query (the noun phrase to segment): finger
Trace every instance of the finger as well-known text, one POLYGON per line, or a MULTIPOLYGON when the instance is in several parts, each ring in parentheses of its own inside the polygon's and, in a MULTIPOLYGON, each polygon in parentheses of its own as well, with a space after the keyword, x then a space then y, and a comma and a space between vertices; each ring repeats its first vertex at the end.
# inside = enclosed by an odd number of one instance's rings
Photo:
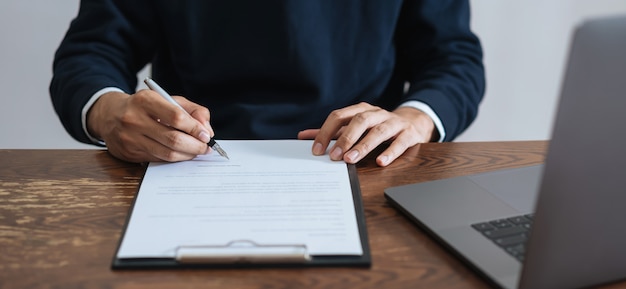
POLYGON ((148 138, 159 143, 143 142, 138 147, 147 151, 151 155, 166 161, 176 161, 207 153, 207 143, 210 139, 209 133, 204 126, 185 111, 173 104, 168 102, 155 92, 148 90, 137 93, 134 99, 150 115, 158 120, 140 124, 143 128, 134 130, 139 132, 148 138))
MULTIPOLYGON (((196 155, 207 152, 206 144, 188 135, 182 139, 189 138, 193 139, 192 145, 186 144, 177 149, 177 145, 171 145, 180 141, 168 134, 174 133, 186 135, 170 126, 165 125, 168 121, 165 117, 163 122, 159 123, 155 120, 160 118, 155 115, 166 115, 162 108, 172 105, 153 92, 145 90, 130 96, 108 95, 109 98, 100 98, 100 108, 96 112, 101 116, 106 116, 94 119, 103 129, 99 129, 100 136, 106 143, 111 154, 121 159, 134 162, 156 161, 160 160, 175 161, 192 158, 196 155)), ((175 106, 179 111, 183 111, 175 106)))
POLYGON ((111 142, 107 142, 107 151, 116 158, 135 163, 157 161, 161 161, 161 159, 151 155, 145 151, 137 148, 131 145, 127 144, 122 147, 117 146, 111 142))
POLYGON ((330 157, 334 160, 338 160, 345 159, 346 154, 350 149, 350 157, 347 159, 360 159, 370 151, 376 147, 379 143, 372 144, 375 138, 370 137, 370 142, 362 142, 359 140, 368 134, 368 130, 379 125, 389 118, 390 112, 375 107, 371 110, 356 114, 338 137, 336 142, 330 150, 330 157), (358 142, 361 144, 358 148, 352 148, 358 142))
MULTIPOLYGON (((308 129, 306 130, 300 131, 297 136, 297 139, 302 140, 306 140, 315 139, 319 133, 320 129, 308 129)), ((321 142, 314 142, 312 148, 312 154, 315 155, 321 155, 325 153, 325 149, 321 142)))
MULTIPOLYGON (((184 151, 176 150, 161 144, 157 142, 153 142, 154 145, 149 146, 145 150, 150 153, 151 156, 156 158, 160 160, 160 161, 175 162, 179 161, 190 160, 196 157, 200 153, 188 153, 184 151)), ((206 144, 203 146, 208 147, 206 144)))
MULTIPOLYGON (((367 131, 365 135, 344 154, 343 160, 349 163, 355 163, 359 161, 382 143, 393 137, 401 131, 402 127, 397 122, 393 121, 394 119, 385 119, 380 123, 375 125, 367 131)), ((378 113, 377 116, 381 117, 382 113, 378 113)))
MULTIPOLYGON (((300 131, 298 134, 297 138, 301 140, 307 140, 314 139, 318 134, 320 130, 321 129, 305 129, 307 130, 300 131)), ((345 127, 345 126, 340 128, 336 135, 332 137, 332 139, 336 139, 343 131, 345 127)))
POLYGON ((425 138, 417 138, 407 133, 401 133, 392 141, 388 148, 383 151, 376 159, 376 163, 380 166, 387 166, 395 160, 401 155, 409 148, 421 142, 425 142, 425 138))
POLYGON ((134 102, 137 102, 137 105, 141 105, 154 119, 158 119, 161 123, 186 133, 205 143, 210 142, 211 133, 206 129, 204 124, 195 119, 186 111, 171 103, 164 99, 155 92, 150 90, 143 90, 137 93, 136 92, 136 97, 132 98, 134 102))
MULTIPOLYGON (((309 140, 313 139, 318 135, 319 131, 319 129, 308 129, 299 132, 297 138, 301 140, 309 140)), ((312 153, 315 155, 322 155, 325 153, 324 149, 320 143, 314 142, 312 149, 312 153)), ((338 132, 336 136, 333 136, 333 139, 337 139, 337 135, 341 134, 343 130, 346 127, 341 127, 338 132)))
POLYGON ((208 131, 210 136, 215 136, 214 132, 210 124, 210 111, 205 107, 196 103, 190 101, 184 97, 180 96, 173 96, 176 100, 192 117, 200 122, 208 131))
POLYGON ((208 145, 185 133, 163 125, 159 125, 156 129, 149 132, 142 136, 146 139, 141 142, 142 147, 140 149, 146 152, 151 156, 161 161, 174 162, 192 159, 198 155, 208 153, 208 145))
POLYGON ((371 108, 372 106, 366 103, 359 103, 359 104, 332 111, 323 124, 315 138, 313 154, 318 155, 322 155, 325 151, 332 138, 342 129, 342 127, 349 123, 352 117, 356 114, 371 108))
MULTIPOLYGON (((168 118, 153 120, 148 116, 144 116, 140 113, 136 113, 134 117, 126 117, 127 120, 133 119, 132 124, 129 120, 125 125, 129 130, 123 130, 130 133, 127 135, 120 135, 120 139, 124 137, 127 139, 122 139, 122 143, 127 144, 134 144, 134 146, 145 151, 151 156, 155 156, 162 160, 171 161, 177 161, 183 159, 189 159, 189 156, 195 156, 208 153, 206 142, 179 130, 173 125, 168 124, 168 118)), ((190 116, 185 116, 189 119, 196 123, 190 116)), ((176 110, 181 112, 183 111, 179 108, 176 110)))
POLYGON ((175 162, 189 160, 195 158, 198 154, 191 154, 179 151, 174 150, 161 144, 157 142, 151 142, 150 145, 140 150, 147 153, 149 157, 144 157, 144 159, 148 159, 148 161, 158 161, 175 162))
POLYGON ((302 140, 310 140, 315 138, 319 132, 319 129, 305 129, 307 130, 300 131, 297 136, 297 139, 302 140))
POLYGON ((185 154, 193 155, 197 155, 206 154, 208 151, 208 145, 204 142, 192 136, 180 131, 165 127, 154 133, 146 133, 146 135, 168 149, 185 154))
POLYGON ((166 147, 154 140, 144 135, 133 135, 126 133, 117 134, 117 141, 107 141, 107 148, 110 153, 117 158, 132 162, 171 161, 169 162, 186 160, 194 158, 196 155, 177 152, 166 147))
POLYGON ((432 137, 433 124, 427 121, 431 119, 424 116, 423 121, 417 121, 415 120, 407 122, 402 119, 398 119, 398 126, 403 127, 398 135, 394 136, 393 140, 387 149, 377 156, 376 161, 379 166, 387 166, 401 155, 408 149, 420 143, 429 142, 432 137), (425 123, 420 128, 416 127, 414 123, 425 123))
POLYGON ((162 159, 169 161, 180 158, 172 152, 178 152, 184 155, 183 158, 189 155, 194 155, 194 156, 208 153, 208 146, 205 142, 194 137, 171 126, 166 124, 165 125, 162 119, 161 122, 152 122, 146 125, 141 134, 160 145, 148 144, 144 145, 144 149, 154 152, 150 154, 157 156, 162 159), (174 151, 169 153, 168 150, 174 151), (172 154, 175 156, 170 156, 172 154))

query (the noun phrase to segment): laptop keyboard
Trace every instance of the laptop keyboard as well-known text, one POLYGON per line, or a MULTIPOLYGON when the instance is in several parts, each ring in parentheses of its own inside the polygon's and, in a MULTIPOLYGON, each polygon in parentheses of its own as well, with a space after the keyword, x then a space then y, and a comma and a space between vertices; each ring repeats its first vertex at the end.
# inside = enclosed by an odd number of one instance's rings
POLYGON ((532 214, 528 214, 518 216, 473 224, 472 227, 486 237, 502 248, 516 259, 522 262, 524 258, 526 242, 528 239, 533 216, 532 214))

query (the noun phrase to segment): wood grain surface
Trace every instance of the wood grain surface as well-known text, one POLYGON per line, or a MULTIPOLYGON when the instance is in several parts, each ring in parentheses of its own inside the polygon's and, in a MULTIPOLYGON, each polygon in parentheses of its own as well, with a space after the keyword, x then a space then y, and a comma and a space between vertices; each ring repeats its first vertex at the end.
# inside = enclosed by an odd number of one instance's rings
POLYGON ((487 284, 385 202, 383 191, 386 187, 438 179, 510 167, 517 167, 542 163, 548 144, 545 140, 524 142, 448 143, 419 145, 408 151, 389 167, 381 168, 376 166, 372 156, 357 164, 372 255, 372 268, 330 268, 147 270, 111 271, 110 266, 125 222, 145 169, 144 165, 127 163, 114 159, 104 150, 0 150, 0 288, 254 288, 486 288, 487 284))

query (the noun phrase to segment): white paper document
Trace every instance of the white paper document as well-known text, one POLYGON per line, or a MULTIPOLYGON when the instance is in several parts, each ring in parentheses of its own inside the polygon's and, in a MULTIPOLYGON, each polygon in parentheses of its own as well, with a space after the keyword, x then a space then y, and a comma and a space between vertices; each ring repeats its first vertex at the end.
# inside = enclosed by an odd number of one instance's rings
POLYGON ((331 161, 328 156, 313 156, 311 152, 312 141, 291 140, 253 141, 230 141, 222 140, 218 142, 229 155, 230 161, 213 152, 190 161, 174 163, 150 163, 143 179, 117 255, 118 258, 174 258, 179 247, 208 246, 224 246, 233 241, 250 241, 260 245, 305 245, 310 255, 362 255, 363 253, 348 170, 344 162, 331 161))

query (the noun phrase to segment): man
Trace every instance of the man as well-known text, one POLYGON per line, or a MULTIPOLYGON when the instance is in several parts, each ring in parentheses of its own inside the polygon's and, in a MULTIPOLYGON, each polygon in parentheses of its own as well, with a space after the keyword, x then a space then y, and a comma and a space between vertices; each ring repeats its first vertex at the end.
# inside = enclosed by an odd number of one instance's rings
POLYGON ((228 1, 186 0, 168 1, 82 0, 79 13, 72 23, 55 56, 53 77, 50 90, 54 106, 67 131, 79 141, 104 145, 116 157, 133 162, 186 160, 208 152, 207 141, 216 131, 218 139, 270 139, 289 138, 314 139, 312 154, 320 155, 328 151, 331 159, 356 163, 381 143, 389 141, 389 145, 375 160, 385 167, 410 147, 423 142, 452 140, 473 122, 484 91, 484 73, 480 43, 469 27, 469 5, 467 0, 370 0, 272 0, 228 1), (134 92, 137 82, 136 73, 148 63, 152 63, 152 78, 173 95, 189 114, 182 111, 149 89, 134 92), (328 147, 332 139, 337 139, 332 147, 328 147))

